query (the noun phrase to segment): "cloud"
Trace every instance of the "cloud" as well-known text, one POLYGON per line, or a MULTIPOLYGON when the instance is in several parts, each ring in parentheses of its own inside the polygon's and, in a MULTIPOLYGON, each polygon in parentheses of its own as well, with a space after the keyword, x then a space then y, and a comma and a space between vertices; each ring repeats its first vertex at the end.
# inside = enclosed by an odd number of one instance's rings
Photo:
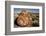
MULTIPOLYGON (((39 9, 26 9, 26 11, 28 11, 28 12, 32 12, 32 13, 39 13, 39 9)), ((20 13, 23 10, 23 8, 14 8, 14 10, 17 13, 19 12, 20 13)), ((25 9, 25 8, 24 8, 25 9)))

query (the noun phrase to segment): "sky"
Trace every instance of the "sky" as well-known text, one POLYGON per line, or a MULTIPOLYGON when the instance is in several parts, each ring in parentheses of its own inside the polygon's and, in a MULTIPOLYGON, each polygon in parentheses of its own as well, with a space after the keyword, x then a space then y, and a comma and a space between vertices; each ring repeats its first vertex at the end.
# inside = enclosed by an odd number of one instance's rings
MULTIPOLYGON (((29 9, 23 8, 27 10, 26 11, 33 13, 39 13, 39 9, 29 9)), ((14 8, 14 10, 17 14, 19 11, 19 13, 24 9, 20 8, 14 8)))

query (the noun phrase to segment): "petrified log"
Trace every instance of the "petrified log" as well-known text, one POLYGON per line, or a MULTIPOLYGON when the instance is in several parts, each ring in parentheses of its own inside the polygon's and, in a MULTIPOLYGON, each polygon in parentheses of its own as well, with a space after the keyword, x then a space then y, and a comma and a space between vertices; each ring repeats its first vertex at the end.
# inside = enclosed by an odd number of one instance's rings
POLYGON ((32 26, 32 17, 30 16, 31 15, 26 12, 22 12, 22 14, 21 12, 19 16, 18 16, 16 21, 18 25, 24 27, 28 27, 32 26))

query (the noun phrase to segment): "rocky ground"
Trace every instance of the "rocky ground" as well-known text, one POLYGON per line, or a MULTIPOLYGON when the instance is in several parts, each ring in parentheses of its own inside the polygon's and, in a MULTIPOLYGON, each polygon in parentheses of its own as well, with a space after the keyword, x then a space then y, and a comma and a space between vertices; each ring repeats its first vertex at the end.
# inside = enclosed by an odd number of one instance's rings
POLYGON ((38 27, 39 25, 39 13, 29 13, 31 12, 25 13, 24 11, 24 14, 22 13, 17 14, 20 16, 18 17, 18 16, 15 18, 14 22, 14 26, 17 27, 32 27, 30 26, 34 27, 38 27), (16 20, 17 17, 19 18, 17 19, 16 20), (31 21, 30 19, 31 17, 31 21), (26 20, 26 18, 27 18, 27 19, 26 20), (17 20, 18 20, 18 21, 17 22, 17 20), (20 20, 21 20, 21 21, 20 22, 20 20), (29 20, 30 20, 30 21, 29 22, 29 20), (23 23, 23 21, 24 21, 24 22, 23 23))

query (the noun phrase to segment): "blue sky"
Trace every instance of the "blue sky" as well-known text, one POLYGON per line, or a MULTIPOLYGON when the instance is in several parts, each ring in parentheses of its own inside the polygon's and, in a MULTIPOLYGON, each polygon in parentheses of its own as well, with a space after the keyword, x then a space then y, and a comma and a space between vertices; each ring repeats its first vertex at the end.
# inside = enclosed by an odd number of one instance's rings
MULTIPOLYGON (((29 9, 23 8, 32 13, 39 13, 39 9, 29 9)), ((20 8, 14 8, 14 11, 16 12, 20 12, 24 9, 20 8)))

